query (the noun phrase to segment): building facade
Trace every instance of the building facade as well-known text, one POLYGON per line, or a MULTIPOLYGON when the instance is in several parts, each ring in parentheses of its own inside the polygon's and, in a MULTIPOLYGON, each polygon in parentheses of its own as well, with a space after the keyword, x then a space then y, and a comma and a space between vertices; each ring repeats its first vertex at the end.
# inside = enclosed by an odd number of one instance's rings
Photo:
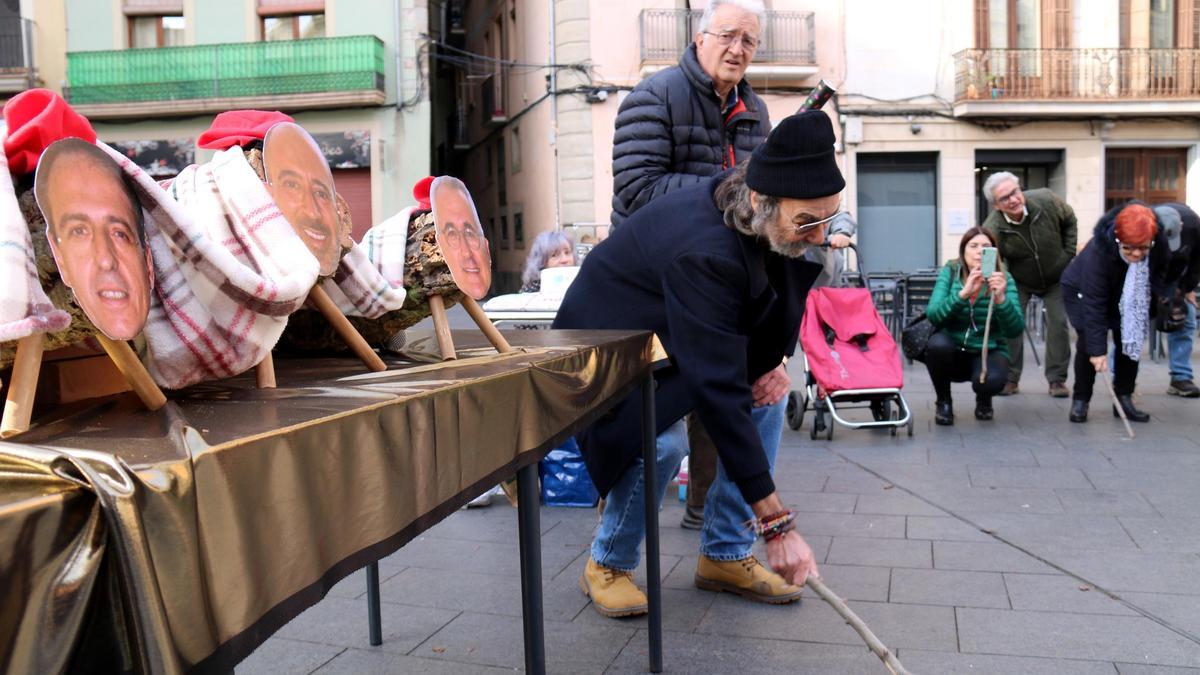
MULTIPOLYGON (((23 84, 3 91, 9 95, 33 85, 60 91, 75 109, 90 119, 101 140, 121 149, 156 177, 169 177, 188 164, 205 161, 212 153, 196 147, 196 139, 220 112, 237 109, 279 110, 290 114, 316 138, 331 163, 338 192, 350 202, 356 235, 411 203, 411 185, 429 173, 429 102, 418 38, 428 30, 426 0, 61 0, 24 2, 17 4, 19 24, 28 31, 26 71, 23 84)), ((0 58, 16 59, 3 39, 0 58)), ((0 13, 0 31, 9 19, 0 13)), ((0 81, 11 71, 0 69, 0 81)))

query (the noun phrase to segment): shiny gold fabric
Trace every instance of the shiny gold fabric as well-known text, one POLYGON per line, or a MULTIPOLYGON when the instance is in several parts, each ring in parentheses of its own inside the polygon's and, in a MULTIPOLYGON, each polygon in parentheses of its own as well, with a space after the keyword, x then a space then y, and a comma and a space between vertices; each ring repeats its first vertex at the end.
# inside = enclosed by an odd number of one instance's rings
POLYGON ((509 335, 518 351, 503 356, 481 346, 477 333, 455 333, 460 360, 441 364, 392 363, 389 372, 367 373, 347 359, 276 360, 278 389, 256 390, 250 377, 200 385, 176 394, 164 409, 151 413, 140 408, 132 396, 94 401, 60 410, 11 443, 0 445, 0 671, 50 673, 72 668, 71 655, 96 653, 92 635, 116 634, 123 648, 109 651, 111 668, 150 672, 224 672, 348 573, 389 553, 519 467, 531 463, 627 393, 648 370, 652 352, 651 335, 631 332, 529 331, 509 335), (88 616, 104 629, 80 630, 88 616), (98 583, 107 568, 115 583, 98 583))

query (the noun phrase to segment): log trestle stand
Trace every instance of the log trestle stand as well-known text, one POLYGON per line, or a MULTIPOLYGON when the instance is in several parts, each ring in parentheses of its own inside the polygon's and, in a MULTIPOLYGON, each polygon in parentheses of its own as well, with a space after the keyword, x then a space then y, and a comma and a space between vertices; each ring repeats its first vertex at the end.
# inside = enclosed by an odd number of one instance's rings
MULTIPOLYGON (((519 547, 521 572, 525 672, 534 675, 546 673, 545 658, 543 598, 541 570, 540 512, 537 464, 530 464, 517 470, 519 547)), ((658 504, 653 490, 645 490, 649 664, 650 673, 660 673, 663 669, 662 638, 662 606, 658 504)), ((668 365, 664 355, 656 360, 640 385, 642 401, 642 430, 644 485, 656 485, 656 434, 653 372, 668 365)), ((378 562, 372 562, 366 567, 369 643, 374 647, 382 644, 380 587, 378 562)), ((511 351, 511 347, 487 317, 474 299, 466 297, 462 304, 482 332, 500 353, 511 351)), ((429 299, 440 349, 444 360, 455 358, 442 297, 434 295, 429 299)))

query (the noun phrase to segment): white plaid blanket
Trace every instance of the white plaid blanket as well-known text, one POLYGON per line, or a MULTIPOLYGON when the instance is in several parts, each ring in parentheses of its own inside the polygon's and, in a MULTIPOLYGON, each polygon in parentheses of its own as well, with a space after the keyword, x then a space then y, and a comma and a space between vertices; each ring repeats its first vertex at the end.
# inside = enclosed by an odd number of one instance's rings
POLYGON ((322 280, 322 286, 344 314, 372 319, 401 308, 406 298, 404 283, 405 259, 408 240, 409 218, 416 207, 408 207, 368 230, 361 243, 356 243, 349 253, 343 257, 333 276, 322 280))
POLYGON ((61 331, 69 325, 71 317, 68 313, 53 306, 39 282, 34 251, 27 224, 21 212, 9 172, 7 159, 2 149, 7 129, 0 124, 0 342, 14 341, 36 333, 61 331))
POLYGON ((175 389, 206 380, 232 377, 256 365, 270 352, 285 327, 289 315, 301 306, 318 277, 318 262, 285 219, 239 148, 218 152, 209 164, 189 166, 164 188, 123 155, 99 143, 136 183, 145 218, 145 227, 153 259, 155 282, 145 333, 148 350, 146 365, 153 378, 163 387, 175 389))

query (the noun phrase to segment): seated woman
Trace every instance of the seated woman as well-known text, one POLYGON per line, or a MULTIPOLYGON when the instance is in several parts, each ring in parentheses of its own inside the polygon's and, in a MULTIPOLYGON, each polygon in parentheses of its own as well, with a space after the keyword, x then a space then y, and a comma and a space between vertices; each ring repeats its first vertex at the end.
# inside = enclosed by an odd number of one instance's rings
MULTIPOLYGON (((1066 268, 1061 278, 1066 313, 1078 336, 1074 366, 1075 379, 1069 421, 1086 422, 1096 374, 1108 370, 1108 332, 1112 331, 1115 350, 1113 390, 1129 421, 1149 422, 1150 415, 1135 408, 1132 398, 1138 371, 1138 361, 1149 332, 1154 286, 1160 282, 1169 250, 1152 211, 1147 206, 1135 202, 1112 210, 1097 222, 1091 240, 1066 268)), ((1119 416, 1115 406, 1112 414, 1119 416)))
POLYGON ((991 420, 993 416, 992 398, 1002 390, 1007 380, 1009 367, 1007 340, 1021 335, 1025 322, 1018 298, 1016 285, 1008 273, 1000 269, 1001 260, 997 257, 997 272, 984 279, 981 267, 982 249, 997 246, 994 236, 986 229, 975 227, 968 230, 961 239, 958 259, 947 263, 940 273, 927 308, 927 317, 938 330, 928 339, 925 360, 936 394, 935 422, 940 425, 953 425, 954 419, 951 392, 951 382, 971 381, 976 397, 975 417, 979 420, 991 420), (982 352, 989 305, 994 304, 988 333, 987 375, 981 384, 982 352))
POLYGON ((538 292, 540 288, 540 274, 543 269, 549 268, 577 266, 578 262, 573 244, 570 238, 562 231, 554 230, 541 233, 535 238, 528 256, 522 278, 522 285, 519 292, 538 292))

